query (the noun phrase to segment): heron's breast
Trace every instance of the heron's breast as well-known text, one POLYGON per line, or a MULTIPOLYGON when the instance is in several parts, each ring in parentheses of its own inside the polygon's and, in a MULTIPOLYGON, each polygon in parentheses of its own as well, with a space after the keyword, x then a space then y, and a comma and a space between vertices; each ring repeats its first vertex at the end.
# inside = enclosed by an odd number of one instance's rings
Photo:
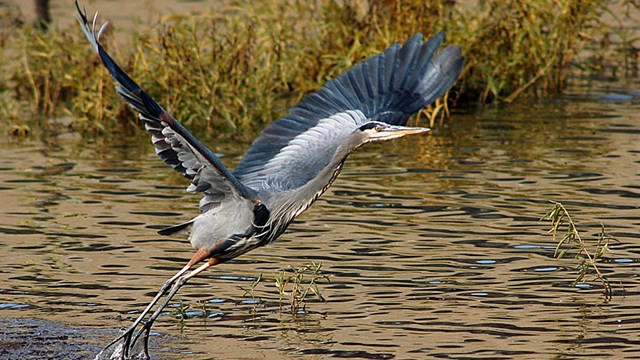
POLYGON ((245 233, 252 227, 253 215, 253 204, 247 200, 237 200, 233 201, 224 202, 218 206, 196 217, 192 226, 189 239, 193 247, 197 249, 203 248, 210 249, 216 247, 220 242, 224 241, 233 235, 245 233))

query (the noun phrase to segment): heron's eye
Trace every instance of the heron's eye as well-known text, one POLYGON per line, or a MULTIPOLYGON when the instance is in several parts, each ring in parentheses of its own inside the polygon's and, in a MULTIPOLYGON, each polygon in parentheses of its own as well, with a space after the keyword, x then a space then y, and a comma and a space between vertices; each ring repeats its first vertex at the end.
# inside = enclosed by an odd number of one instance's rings
POLYGON ((377 124, 374 128, 374 129, 376 132, 380 132, 382 130, 382 126, 378 125, 377 124))

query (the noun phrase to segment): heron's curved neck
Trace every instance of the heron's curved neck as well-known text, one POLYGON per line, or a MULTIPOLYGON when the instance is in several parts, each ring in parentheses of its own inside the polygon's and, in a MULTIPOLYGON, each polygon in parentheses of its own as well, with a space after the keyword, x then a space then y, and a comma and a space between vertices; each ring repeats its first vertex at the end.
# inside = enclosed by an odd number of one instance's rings
POLYGON ((273 198, 271 206, 271 215, 272 228, 284 230, 290 221, 305 210, 321 195, 329 188, 340 172, 345 161, 352 152, 363 144, 362 133, 358 131, 354 131, 345 138, 336 149, 332 158, 328 164, 312 179, 309 182, 283 197, 273 198))
POLYGON ((344 163, 349 155, 355 150, 364 144, 362 131, 356 130, 349 134, 345 140, 338 146, 329 165, 322 171, 327 172, 321 176, 325 179, 326 185, 321 192, 323 192, 331 185, 340 172, 344 163))

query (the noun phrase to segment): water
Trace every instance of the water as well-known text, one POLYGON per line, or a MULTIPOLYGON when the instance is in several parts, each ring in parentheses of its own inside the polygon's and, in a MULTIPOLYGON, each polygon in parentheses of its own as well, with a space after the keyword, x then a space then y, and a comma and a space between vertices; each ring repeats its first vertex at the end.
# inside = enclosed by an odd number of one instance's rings
MULTIPOLYGON (((295 359, 361 358, 371 359, 464 358, 640 358, 640 324, 637 271, 640 254, 640 94, 602 84, 595 90, 574 89, 562 98, 534 104, 458 113, 447 125, 428 135, 368 146, 351 156, 337 182, 311 209, 304 213, 276 243, 207 272, 181 290, 171 309, 188 305, 183 322, 175 311, 166 313, 155 326, 150 346, 156 358, 295 359), (550 200, 562 202, 572 214, 583 237, 592 242, 603 224, 619 240, 600 266, 612 283, 615 297, 606 303, 597 281, 573 287, 577 263, 572 257, 553 259, 555 245, 540 217, 551 207, 550 200), (272 274, 291 265, 299 268, 312 261, 321 262, 323 273, 332 277, 319 283, 326 303, 310 297, 305 308, 292 316, 286 298, 281 310, 272 274), (256 286, 253 299, 244 292, 261 273, 265 279, 256 286)), ((42 140, 0 143, 0 216, 0 323, 0 358, 87 358, 96 352, 135 317, 165 280, 181 268, 193 252, 186 240, 157 235, 155 230, 194 217, 198 198, 185 193, 186 183, 155 157, 147 141, 105 139, 89 144, 76 135, 63 132, 42 140)), ((236 165, 245 145, 213 150, 225 153, 224 161, 236 165)))

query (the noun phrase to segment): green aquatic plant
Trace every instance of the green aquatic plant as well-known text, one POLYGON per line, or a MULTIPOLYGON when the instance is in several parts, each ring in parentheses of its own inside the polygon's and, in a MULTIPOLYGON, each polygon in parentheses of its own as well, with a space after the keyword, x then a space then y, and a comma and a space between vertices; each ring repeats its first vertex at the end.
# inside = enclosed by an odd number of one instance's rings
POLYGON ((330 276, 321 272, 322 263, 312 262, 302 267, 298 268, 289 265, 288 271, 282 270, 275 273, 274 276, 275 285, 280 295, 279 303, 281 311, 285 298, 289 298, 290 312, 295 315, 301 310, 305 310, 307 297, 312 293, 321 301, 326 301, 318 286, 318 282, 322 280, 330 281, 330 276))
POLYGON ((258 284, 260 284, 263 279, 263 274, 261 273, 260 272, 259 276, 254 279, 251 283, 249 287, 238 286, 240 289, 244 291, 243 297, 245 297, 249 296, 253 300, 253 307, 252 311, 255 313, 257 310, 258 303, 260 299, 255 295, 255 290, 258 284))
POLYGON ((611 286, 609 281, 599 268, 597 262, 603 259, 604 255, 610 251, 609 244, 615 239, 606 233, 604 225, 601 224, 601 230, 592 251, 589 251, 589 246, 585 240, 581 237, 575 224, 571 216, 563 204, 557 202, 553 202, 554 206, 540 220, 551 220, 551 227, 548 232, 553 235, 553 240, 558 242, 557 243, 554 255, 557 259, 562 259, 568 253, 576 250, 575 257, 578 261, 577 272, 577 276, 573 283, 573 287, 584 281, 586 276, 592 271, 596 280, 600 282, 603 288, 606 300, 609 300, 613 294, 611 286), (566 230, 561 238, 557 235, 562 226, 566 226, 566 230))
MULTIPOLYGON (((281 270, 274 273, 274 283, 279 296, 278 305, 281 312, 285 304, 288 304, 290 313, 294 315, 306 309, 307 302, 306 299, 312 294, 316 296, 320 301, 327 301, 320 291, 319 282, 323 280, 330 281, 330 276, 321 272, 322 264, 313 262, 300 267, 296 267, 290 264, 285 270, 281 270)), ((264 277, 261 272, 248 286, 238 286, 239 289, 243 291, 243 297, 249 297, 253 300, 258 300, 260 299, 256 292, 257 286, 263 283, 264 277)), ((188 312, 191 306, 179 300, 170 313, 173 316, 179 318, 179 324, 181 328, 188 317, 188 312)), ((197 303, 203 318, 206 319, 210 312, 205 301, 198 301, 197 303)), ((254 301, 252 311, 255 314, 257 311, 258 301, 254 301)))
POLYGON ((248 296, 252 298, 252 299, 256 299, 255 292, 255 288, 256 288, 258 284, 260 284, 263 279, 263 275, 261 272, 251 283, 249 287, 238 286, 240 289, 244 291, 243 297, 247 297, 248 296))
POLYGON ((203 319, 207 319, 210 313, 209 309, 208 308, 208 303, 205 301, 203 301, 199 300, 198 302, 201 314, 201 316, 203 319))
POLYGON ((170 314, 179 318, 181 325, 188 318, 187 313, 191 306, 189 304, 185 304, 182 300, 179 300, 178 304, 179 305, 172 310, 171 310, 170 314))

